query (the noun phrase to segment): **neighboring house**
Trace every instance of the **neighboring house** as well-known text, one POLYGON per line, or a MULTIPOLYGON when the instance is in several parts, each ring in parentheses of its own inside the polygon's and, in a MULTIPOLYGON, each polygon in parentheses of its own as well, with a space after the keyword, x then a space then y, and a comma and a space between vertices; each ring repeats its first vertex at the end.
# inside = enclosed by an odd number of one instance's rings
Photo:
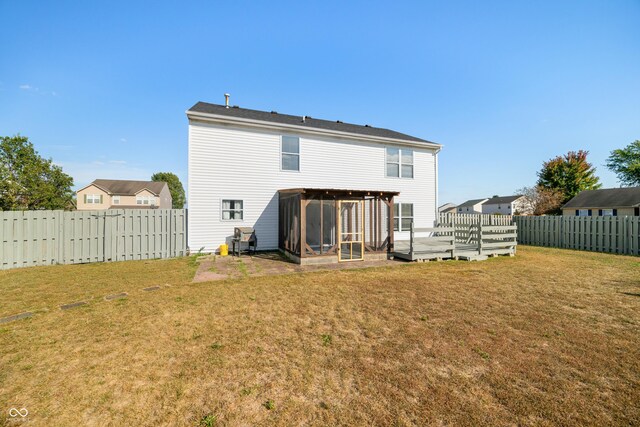
POLYGON ((299 263, 348 261, 386 257, 396 239, 407 239, 411 221, 418 227, 433 227, 437 212, 437 177, 439 144, 386 129, 311 118, 199 102, 186 112, 189 122, 189 247, 193 250, 216 251, 220 244, 231 242, 235 227, 253 227, 258 241, 258 250, 278 249, 299 263))
POLYGON ((482 214, 488 214, 518 215, 531 214, 526 203, 526 198, 522 195, 515 195, 511 196, 495 196, 485 201, 482 205, 482 214))
POLYGON ((156 208, 163 208, 170 209, 172 206, 172 198, 168 186, 166 182, 119 180, 97 179, 87 186, 77 191, 77 210, 97 210, 131 208, 141 209, 156 208))
POLYGON ((563 215, 568 216, 640 216, 640 187, 630 187, 626 188, 621 188, 590 190, 583 191, 573 198, 562 207, 563 215))
POLYGON ((475 199, 469 200, 460 205, 457 206, 457 213, 462 214, 473 214, 482 213, 482 206, 484 202, 489 200, 485 198, 483 199, 475 199))
POLYGON ((438 211, 440 214, 455 213, 457 212, 457 206, 453 203, 445 203, 438 208, 438 211))

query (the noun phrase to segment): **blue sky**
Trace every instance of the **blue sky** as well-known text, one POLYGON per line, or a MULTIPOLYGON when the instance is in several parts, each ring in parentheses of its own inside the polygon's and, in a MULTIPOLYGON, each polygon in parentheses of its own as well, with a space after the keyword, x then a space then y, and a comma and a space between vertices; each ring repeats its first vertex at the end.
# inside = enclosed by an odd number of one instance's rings
POLYGON ((288 2, 45 2, 0 0, 0 135, 27 135, 43 155, 53 158, 81 186, 96 178, 148 179, 154 171, 174 171, 187 183, 187 120, 184 112, 197 101, 223 103, 223 92, 231 92, 233 105, 385 127, 445 144, 440 159, 440 202, 461 202, 468 198, 510 194, 520 187, 533 184, 542 162, 570 150, 587 149, 606 188, 619 185, 603 165, 609 152, 640 137, 640 1, 596 1, 288 2))

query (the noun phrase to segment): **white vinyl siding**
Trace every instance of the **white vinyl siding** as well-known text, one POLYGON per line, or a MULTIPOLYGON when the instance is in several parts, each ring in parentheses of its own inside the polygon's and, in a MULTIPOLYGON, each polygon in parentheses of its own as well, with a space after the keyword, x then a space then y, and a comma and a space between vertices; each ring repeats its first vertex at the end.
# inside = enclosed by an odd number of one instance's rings
MULTIPOLYGON (((413 202, 416 227, 432 227, 435 219, 436 206, 435 157, 431 147, 413 149, 414 179, 386 179, 385 174, 385 145, 379 143, 299 134, 299 173, 282 173, 282 131, 216 124, 191 121, 189 128, 189 247, 198 249, 204 247, 206 251, 214 251, 221 243, 230 242, 235 226, 254 227, 262 249, 276 249, 278 245, 278 190, 294 188, 325 188, 397 191, 396 202, 413 202), (222 199, 243 200, 243 218, 233 223, 221 219, 222 199)), ((408 233, 395 233, 395 239, 408 239, 408 233)))
POLYGON ((286 136, 282 136, 281 145, 281 166, 282 170, 289 171, 300 171, 300 140, 298 137, 286 136))

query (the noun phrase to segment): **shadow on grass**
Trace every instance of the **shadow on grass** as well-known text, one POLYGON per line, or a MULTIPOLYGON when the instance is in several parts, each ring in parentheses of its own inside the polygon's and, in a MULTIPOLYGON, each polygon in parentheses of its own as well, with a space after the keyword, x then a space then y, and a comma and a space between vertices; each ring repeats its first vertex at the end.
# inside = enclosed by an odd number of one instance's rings
POLYGON ((620 292, 625 295, 632 296, 640 297, 640 293, 626 292, 620 292))

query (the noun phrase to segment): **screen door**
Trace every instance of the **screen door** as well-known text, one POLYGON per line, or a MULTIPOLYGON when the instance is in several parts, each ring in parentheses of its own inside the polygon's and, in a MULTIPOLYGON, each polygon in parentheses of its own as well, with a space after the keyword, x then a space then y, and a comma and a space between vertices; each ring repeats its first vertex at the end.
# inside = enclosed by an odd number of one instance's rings
POLYGON ((339 261, 355 261, 364 259, 364 204, 362 200, 354 201, 339 201, 339 261))

